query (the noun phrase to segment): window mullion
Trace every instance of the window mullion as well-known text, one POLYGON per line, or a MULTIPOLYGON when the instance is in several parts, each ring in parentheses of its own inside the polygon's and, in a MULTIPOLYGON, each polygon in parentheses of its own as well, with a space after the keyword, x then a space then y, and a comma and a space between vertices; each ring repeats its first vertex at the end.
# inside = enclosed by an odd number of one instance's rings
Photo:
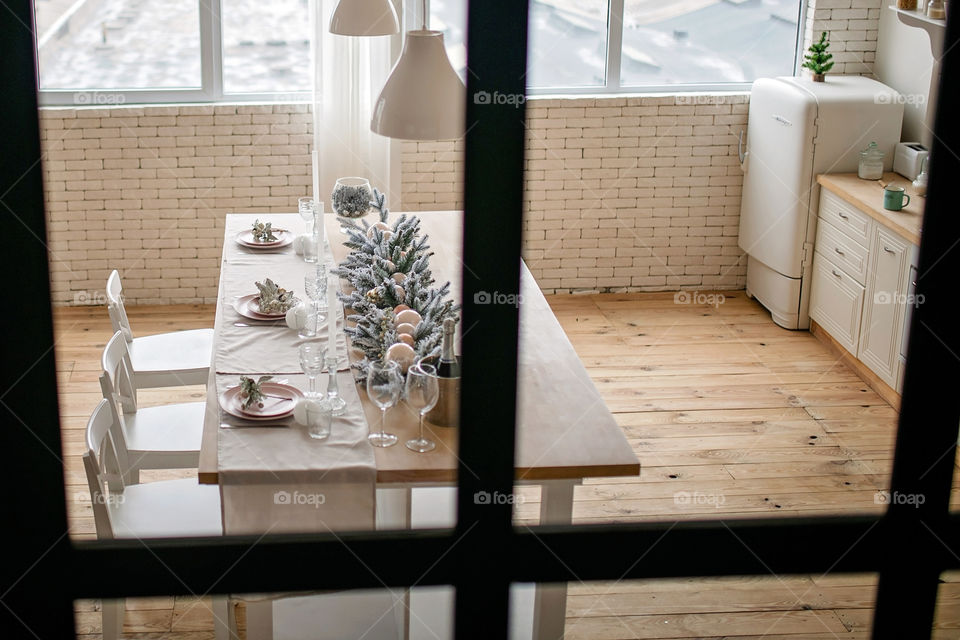
POLYGON ((210 100, 219 100, 223 98, 222 55, 222 37, 221 4, 220 0, 199 0, 200 39, 201 53, 201 67, 202 89, 210 100))
POLYGON ((623 32, 624 0, 610 0, 608 10, 607 58, 606 63, 606 88, 608 92, 619 91, 621 84, 621 67, 623 32))

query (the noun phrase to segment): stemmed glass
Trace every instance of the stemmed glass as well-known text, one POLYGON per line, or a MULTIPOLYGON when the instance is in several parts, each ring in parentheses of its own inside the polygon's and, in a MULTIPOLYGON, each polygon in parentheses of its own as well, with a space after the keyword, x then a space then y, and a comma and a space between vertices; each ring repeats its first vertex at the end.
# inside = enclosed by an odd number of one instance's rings
POLYGON ((302 338, 312 338, 316 336, 318 328, 324 317, 320 311, 321 301, 325 300, 326 296, 326 279, 318 277, 317 272, 311 272, 304 277, 304 289, 306 294, 309 299, 307 320, 305 326, 298 332, 298 336, 302 338))
POLYGON ((308 378, 309 382, 309 390, 306 395, 310 398, 319 398, 316 386, 316 379, 323 371, 326 352, 326 348, 314 343, 305 343, 300 345, 299 350, 299 356, 301 368, 304 373, 308 378))
POLYGON ((385 432, 385 418, 387 409, 396 405, 400 395, 403 381, 399 365, 393 361, 373 362, 369 365, 366 384, 368 397, 381 409, 381 428, 379 432, 369 434, 368 439, 373 446, 382 447, 388 447, 396 444, 398 439, 396 435, 385 432))
POLYGON ((346 406, 346 402, 339 394, 337 376, 337 359, 334 357, 326 357, 326 365, 328 372, 327 401, 334 416, 339 416, 344 414, 346 406))
POLYGON ((435 442, 424 437, 424 416, 436 405, 439 395, 439 386, 435 368, 429 364, 421 362, 408 369, 405 387, 405 399, 408 405, 419 412, 419 438, 409 440, 405 443, 406 447, 416 452, 423 453, 433 450, 436 446, 435 442))

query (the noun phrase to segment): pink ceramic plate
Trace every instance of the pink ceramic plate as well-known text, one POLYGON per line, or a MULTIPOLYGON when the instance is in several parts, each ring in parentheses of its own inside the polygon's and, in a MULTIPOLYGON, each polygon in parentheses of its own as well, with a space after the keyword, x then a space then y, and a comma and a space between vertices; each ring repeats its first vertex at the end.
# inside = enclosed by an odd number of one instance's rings
POLYGON ((263 320, 271 321, 285 318, 285 313, 268 314, 259 311, 259 294, 249 294, 235 299, 234 308, 239 314, 249 319, 265 321, 263 320))
POLYGON ((254 405, 246 409, 241 408, 240 386, 229 388, 220 395, 220 405, 228 414, 247 420, 261 420, 265 421, 285 418, 292 414, 297 400, 303 396, 302 392, 297 388, 284 384, 266 382, 261 385, 262 391, 269 396, 263 400, 264 405, 262 409, 254 405))
POLYGON ((264 242, 254 240, 252 230, 246 230, 237 234, 235 238, 237 243, 248 248, 254 248, 273 249, 287 246, 293 242, 293 235, 290 231, 283 229, 273 229, 274 235, 278 238, 274 241, 264 242))

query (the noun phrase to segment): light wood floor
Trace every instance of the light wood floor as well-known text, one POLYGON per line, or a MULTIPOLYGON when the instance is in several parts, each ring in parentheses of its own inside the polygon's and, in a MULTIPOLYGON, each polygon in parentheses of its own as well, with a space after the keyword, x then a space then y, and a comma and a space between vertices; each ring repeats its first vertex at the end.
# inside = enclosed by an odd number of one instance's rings
MULTIPOLYGON (((809 333, 785 331, 773 324, 766 312, 739 292, 725 292, 722 304, 676 304, 672 293, 549 297, 551 306, 642 463, 640 477, 588 480, 575 493, 575 523, 841 513, 880 513, 875 494, 888 486, 897 413, 809 333)), ((868 638, 875 586, 874 575, 767 577, 570 584, 567 613, 568 639, 666 638, 750 638, 785 639, 868 638)), ((57 351, 71 535, 78 538, 93 538, 92 512, 81 464, 83 426, 99 397, 99 355, 111 332, 104 308, 65 308, 56 310, 57 351)), ((127 637, 199 640, 212 637, 212 619, 206 600, 180 597, 128 600, 127 637)), ((211 306, 128 308, 135 332, 143 334, 213 325, 211 306)), ((960 639, 960 575, 944 575, 938 611, 936 639, 960 639)), ((91 640, 99 635, 100 619, 96 601, 77 602, 79 636, 91 640)), ((143 404, 205 398, 201 387, 142 392, 143 404)), ((517 523, 535 524, 539 506, 538 490, 522 488, 517 523)), ((185 474, 176 472, 144 473, 146 480, 185 474)), ((960 507, 960 492, 954 490, 953 507, 960 507)), ((817 553, 816 549, 798 549, 796 553, 817 553)))

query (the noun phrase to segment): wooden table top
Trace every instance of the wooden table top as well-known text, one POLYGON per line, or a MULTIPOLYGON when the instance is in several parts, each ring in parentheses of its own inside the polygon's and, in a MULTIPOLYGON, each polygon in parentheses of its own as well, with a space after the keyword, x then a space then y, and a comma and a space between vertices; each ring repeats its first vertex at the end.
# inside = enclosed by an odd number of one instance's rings
POLYGON ((911 181, 898 174, 890 172, 883 175, 883 182, 905 187, 906 193, 911 196, 910 204, 901 211, 891 211, 883 208, 883 188, 878 181, 861 179, 855 173, 841 174, 822 174, 817 177, 818 182, 847 202, 914 244, 919 245, 926 198, 916 194, 911 181))
MULTIPOLYGON (((519 361, 516 478, 529 481, 637 475, 640 469, 639 461, 599 394, 528 269, 523 265, 521 286, 521 330, 519 361)), ((416 435, 418 417, 405 403, 387 412, 387 430, 398 435, 400 444, 384 449, 375 449, 378 483, 447 483, 455 481, 458 467, 458 429, 426 425, 430 437, 437 442, 437 450, 419 455, 401 444, 416 435)), ((460 274, 461 270, 462 212, 419 212, 422 231, 429 235, 432 252, 431 268, 438 284, 450 279, 452 297, 461 300, 460 274)), ((199 473, 201 483, 217 483, 217 427, 205 429, 199 473)), ((348 252, 335 217, 325 216, 326 228, 336 262, 341 262, 348 252)), ((358 388, 371 429, 379 426, 380 410, 367 400, 363 388, 358 388)), ((278 227, 299 228, 297 214, 268 214, 278 227)), ((208 402, 216 402, 216 397, 208 392, 208 402)), ((351 359, 362 357, 351 351, 351 359)))

